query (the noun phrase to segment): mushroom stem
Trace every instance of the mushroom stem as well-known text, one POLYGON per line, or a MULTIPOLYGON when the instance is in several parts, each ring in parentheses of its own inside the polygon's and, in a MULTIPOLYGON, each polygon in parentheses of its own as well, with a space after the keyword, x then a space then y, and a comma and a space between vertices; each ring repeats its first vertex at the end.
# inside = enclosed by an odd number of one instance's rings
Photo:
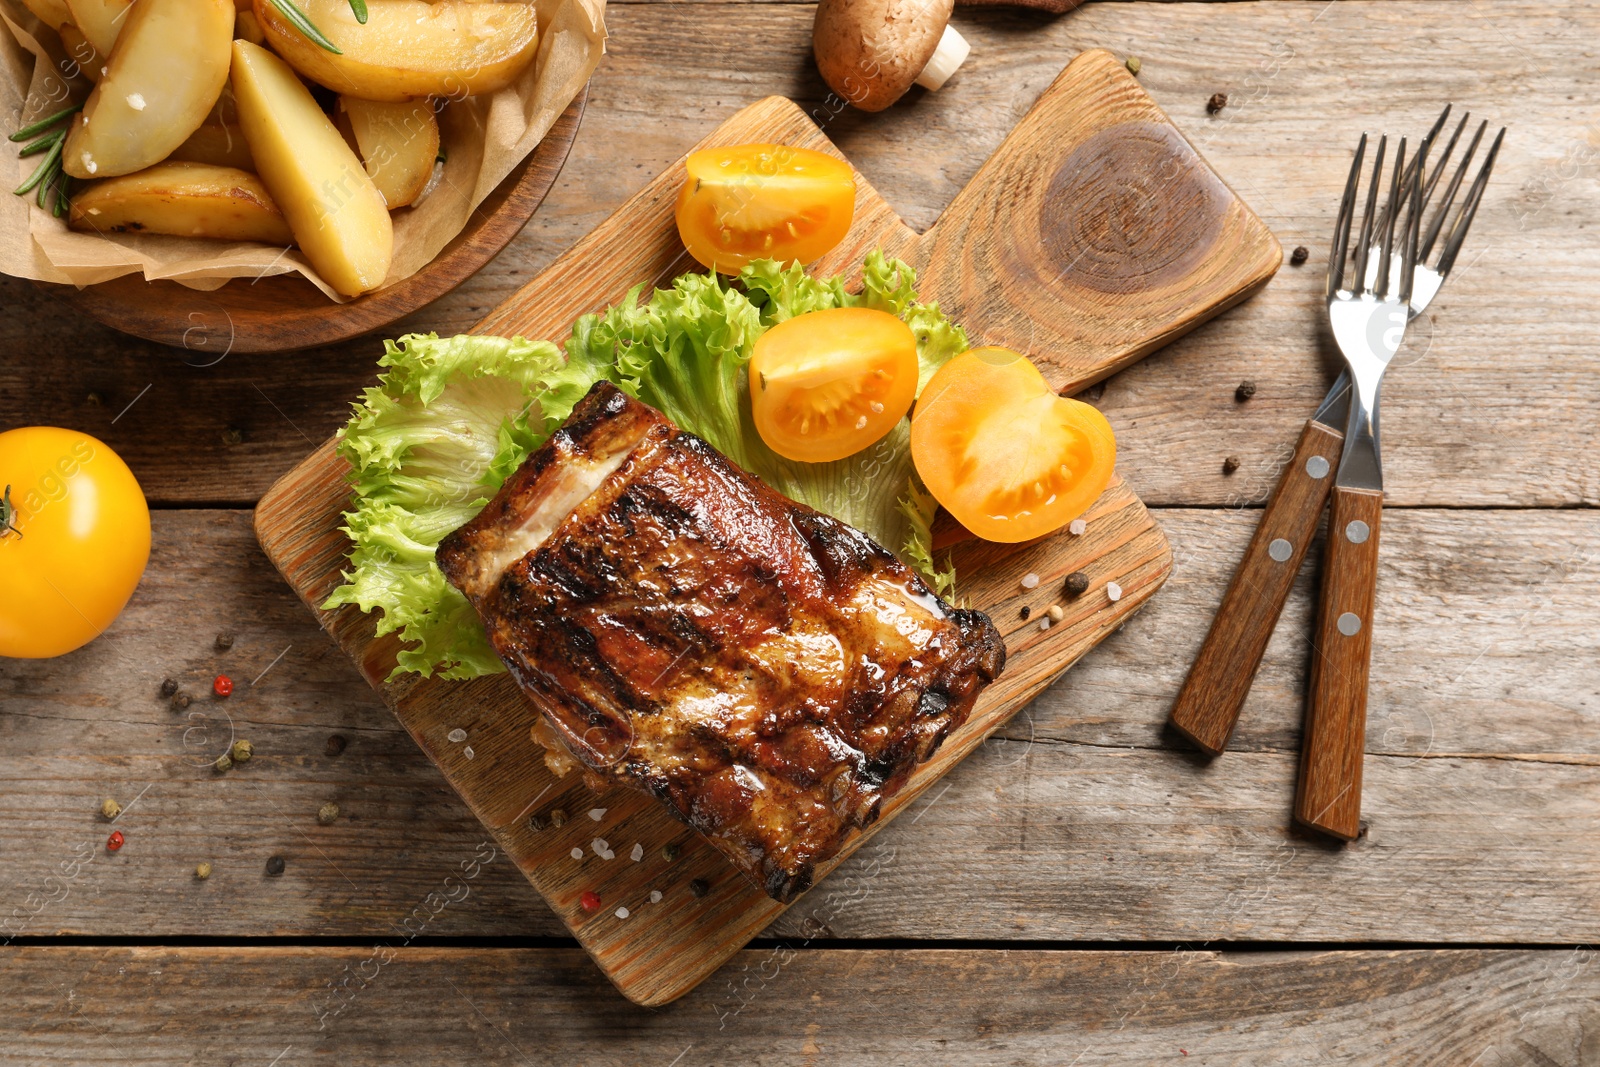
POLYGON ((915 78, 915 83, 931 91, 938 91, 970 54, 970 45, 952 25, 946 24, 936 49, 919 75, 915 78))

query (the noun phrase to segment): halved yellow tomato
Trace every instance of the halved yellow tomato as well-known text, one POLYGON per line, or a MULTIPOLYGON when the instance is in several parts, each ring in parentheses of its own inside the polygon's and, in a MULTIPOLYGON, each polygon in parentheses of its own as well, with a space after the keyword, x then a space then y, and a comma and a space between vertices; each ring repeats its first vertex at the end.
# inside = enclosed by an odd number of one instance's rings
POLYGON ((844 239, 854 217, 855 175, 849 164, 814 150, 774 144, 754 144, 701 150, 688 155, 687 178, 676 205, 676 222, 685 247, 702 265, 726 273, 736 273, 753 260, 765 258, 808 263, 819 258, 844 239))
POLYGON ((794 460, 822 462, 851 456, 881 439, 904 417, 915 397, 919 370, 915 335, 902 320, 886 312, 864 308, 838 308, 805 313, 778 324, 757 339, 750 365, 750 389, 755 424, 763 440, 778 454, 794 460))
POLYGON ((911 450, 917 472, 932 495, 964 527, 986 540, 1014 543, 1032 539, 1059 529, 1086 511, 1108 485, 1115 465, 1115 436, 1106 418, 1091 405, 1056 395, 1031 361, 1013 350, 991 347, 971 350, 953 358, 925 386, 912 419, 911 450))

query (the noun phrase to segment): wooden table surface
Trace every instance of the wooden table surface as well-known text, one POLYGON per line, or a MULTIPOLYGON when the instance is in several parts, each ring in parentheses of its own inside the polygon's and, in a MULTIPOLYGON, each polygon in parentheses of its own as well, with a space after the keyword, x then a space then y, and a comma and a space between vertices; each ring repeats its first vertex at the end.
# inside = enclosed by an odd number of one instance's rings
POLYGON ((1071 56, 1091 46, 1142 58, 1142 82, 1228 182, 1308 264, 1284 267, 1262 294, 1094 390, 1120 435, 1120 471, 1154 509, 1177 551, 1177 573, 1155 600, 699 991, 661 1010, 638 1009, 617 996, 502 856, 465 883, 445 881, 486 839, 476 821, 265 561, 250 531, 250 509, 265 488, 338 425, 378 354, 374 339, 307 353, 224 357, 221 336, 183 352, 130 341, 25 284, 0 278, 0 428, 47 422, 100 435, 129 461, 155 507, 153 560, 132 605, 106 637, 58 661, 0 661, 0 901, 15 935, 0 954, 0 1063, 421 1063, 700 1064, 1105 1063, 1600 1064, 1600 803, 1600 123, 1600 10, 1582 5, 1272 0, 1234 3, 1096 3, 1062 17, 987 7, 957 13, 973 57, 948 87, 873 117, 832 107, 809 61, 810 5, 776 2, 612 3, 609 44, 572 157, 545 206, 511 247, 460 290, 402 325, 450 333, 476 321, 729 113, 768 93, 799 99, 911 224, 927 226, 1071 56), (1362 129, 1420 133, 1448 99, 1511 129, 1457 275, 1412 332, 1385 392, 1388 489, 1366 761, 1365 837, 1342 849, 1289 829, 1315 567, 1301 576, 1228 754, 1207 765, 1162 730, 1167 712, 1280 463, 1335 370, 1317 321, 1326 239, 1354 140, 1362 129), (199 693, 220 670, 241 681, 233 698, 173 713, 156 690, 169 675, 199 693), (200 755, 229 731, 255 745, 249 765, 218 777, 200 755), (102 797, 120 799, 126 847, 106 853, 102 797), (1204 101, 1220 90, 1231 104, 1208 117, 1204 101), (327 827, 315 815, 330 800, 342 813, 327 827))

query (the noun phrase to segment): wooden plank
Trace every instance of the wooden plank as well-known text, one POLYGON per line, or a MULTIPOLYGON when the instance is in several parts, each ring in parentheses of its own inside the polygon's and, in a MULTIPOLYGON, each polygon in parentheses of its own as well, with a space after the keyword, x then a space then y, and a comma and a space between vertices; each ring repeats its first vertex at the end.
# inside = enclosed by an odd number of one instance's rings
POLYGON ((277 1063, 286 1067, 316 1061, 406 1063, 580 1063, 585 1065, 850 1064, 1138 1063, 1269 1064, 1587 1064, 1594 1053, 1600 977, 1593 949, 1220 953, 1187 947, 1163 952, 936 950, 797 950, 787 946, 743 952, 718 978, 670 1009, 642 1012, 606 988, 579 951, 558 949, 477 950, 373 946, 337 948, 28 948, 0 954, 0 980, 11 993, 0 1027, 0 1063, 277 1063))
MULTIPOLYGON (((1587 44, 1600 30, 1600 10, 1509 0, 1489 12, 1413 0, 1374 5, 1276 1, 1264 4, 1090 4, 1061 19, 998 11, 958 15, 975 54, 948 88, 871 117, 835 108, 808 62, 810 8, 803 5, 725 4, 715 9, 719 32, 739 47, 705 49, 703 24, 673 4, 613 5, 610 42, 573 155, 549 199, 516 242, 469 283, 403 326, 452 332, 468 328, 730 113, 770 92, 799 98, 913 228, 927 228, 1075 52, 1093 45, 1142 56, 1141 82, 1208 160, 1284 241, 1313 249, 1306 267, 1283 270, 1260 295, 1110 381, 1100 402, 1118 429, 1124 469, 1152 504, 1224 505, 1258 500, 1332 375, 1334 353, 1318 340, 1317 303, 1326 233, 1355 135, 1388 122, 1421 131, 1444 99, 1513 126, 1458 275, 1413 332, 1385 394, 1386 461, 1391 505, 1591 505, 1600 500, 1600 479, 1592 462, 1600 419, 1600 358, 1588 340, 1600 332, 1600 308, 1589 298, 1600 272, 1600 253, 1579 224, 1600 212, 1600 191, 1585 99, 1598 70, 1587 44), (1507 300, 1508 285, 1537 269, 1539 299, 1507 300), (1218 89, 1232 93, 1230 108, 1207 117, 1203 104, 1218 89), (1245 377, 1258 382, 1256 399, 1238 405, 1232 390, 1245 377), (1244 464, 1230 479, 1220 472, 1227 454, 1244 464)), ((176 367, 177 354, 120 338, 20 283, 1 278, 0 427, 43 422, 82 427, 126 454, 154 500, 249 503, 344 418, 348 398, 370 379, 377 346, 369 340, 313 353, 228 358, 212 367, 176 367), (117 418, 148 383, 152 390, 117 418)))
MULTIPOLYGON (((1367 838, 1337 852, 1289 831, 1311 616, 1311 567, 1296 586, 1228 754, 1206 766, 1162 730, 1168 710, 1254 523, 1252 512, 1169 510, 1160 515, 1178 559, 1165 592, 980 748, 957 771, 800 905, 779 931, 796 938, 1211 939, 1591 942, 1600 936, 1600 843, 1591 831, 1600 797, 1599 519, 1594 511, 1389 511, 1384 522, 1366 778, 1367 838)), ((0 834, 0 923, 7 934, 384 936, 396 929, 485 839, 478 822, 258 552, 245 512, 157 512, 152 566, 126 613, 104 638, 58 661, 0 661, 0 834), (220 670, 240 682, 228 702, 203 700, 181 715, 156 696, 164 675, 201 694, 220 670), (257 748, 251 764, 220 777, 205 767, 229 738, 228 721, 257 748), (130 809, 118 823, 129 843, 113 857, 100 848, 110 828, 96 814, 108 794, 130 809), (317 826, 315 812, 330 799, 343 809, 333 826, 317 826), (60 864, 94 854, 62 892, 60 864), (263 863, 276 853, 289 861, 283 877, 267 878, 263 863), (341 757, 324 754, 330 733, 350 739, 341 757), (237 634, 228 654, 212 648, 218 631, 237 634), (209 883, 191 878, 198 861, 216 865, 209 883)), ((564 935, 565 929, 503 857, 485 866, 469 898, 429 926, 437 935, 564 935)), ((650 875, 672 901, 685 900, 687 877, 650 857, 650 875)))

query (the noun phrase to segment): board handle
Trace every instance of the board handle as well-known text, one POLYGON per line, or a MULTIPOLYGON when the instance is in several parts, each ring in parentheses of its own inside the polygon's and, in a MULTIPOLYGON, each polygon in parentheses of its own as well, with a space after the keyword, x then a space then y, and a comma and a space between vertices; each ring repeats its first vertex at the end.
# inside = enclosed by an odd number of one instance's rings
POLYGON ((1311 542, 1329 494, 1342 450, 1343 434, 1314 420, 1308 421, 1238 567, 1170 715, 1171 725, 1207 754, 1215 757, 1226 748, 1271 636, 1311 542))
POLYGON ((1283 258, 1278 240, 1203 160, 1116 55, 1092 48, 1073 59, 912 249, 921 299, 938 305, 972 337, 1029 355, 1054 390, 1070 395, 1143 357, 1257 290, 1277 269, 1283 258))
POLYGON ((1295 816, 1300 823, 1344 840, 1358 837, 1373 615, 1375 603, 1379 533, 1383 497, 1381 491, 1336 487, 1333 494, 1322 594, 1317 618, 1295 816))

